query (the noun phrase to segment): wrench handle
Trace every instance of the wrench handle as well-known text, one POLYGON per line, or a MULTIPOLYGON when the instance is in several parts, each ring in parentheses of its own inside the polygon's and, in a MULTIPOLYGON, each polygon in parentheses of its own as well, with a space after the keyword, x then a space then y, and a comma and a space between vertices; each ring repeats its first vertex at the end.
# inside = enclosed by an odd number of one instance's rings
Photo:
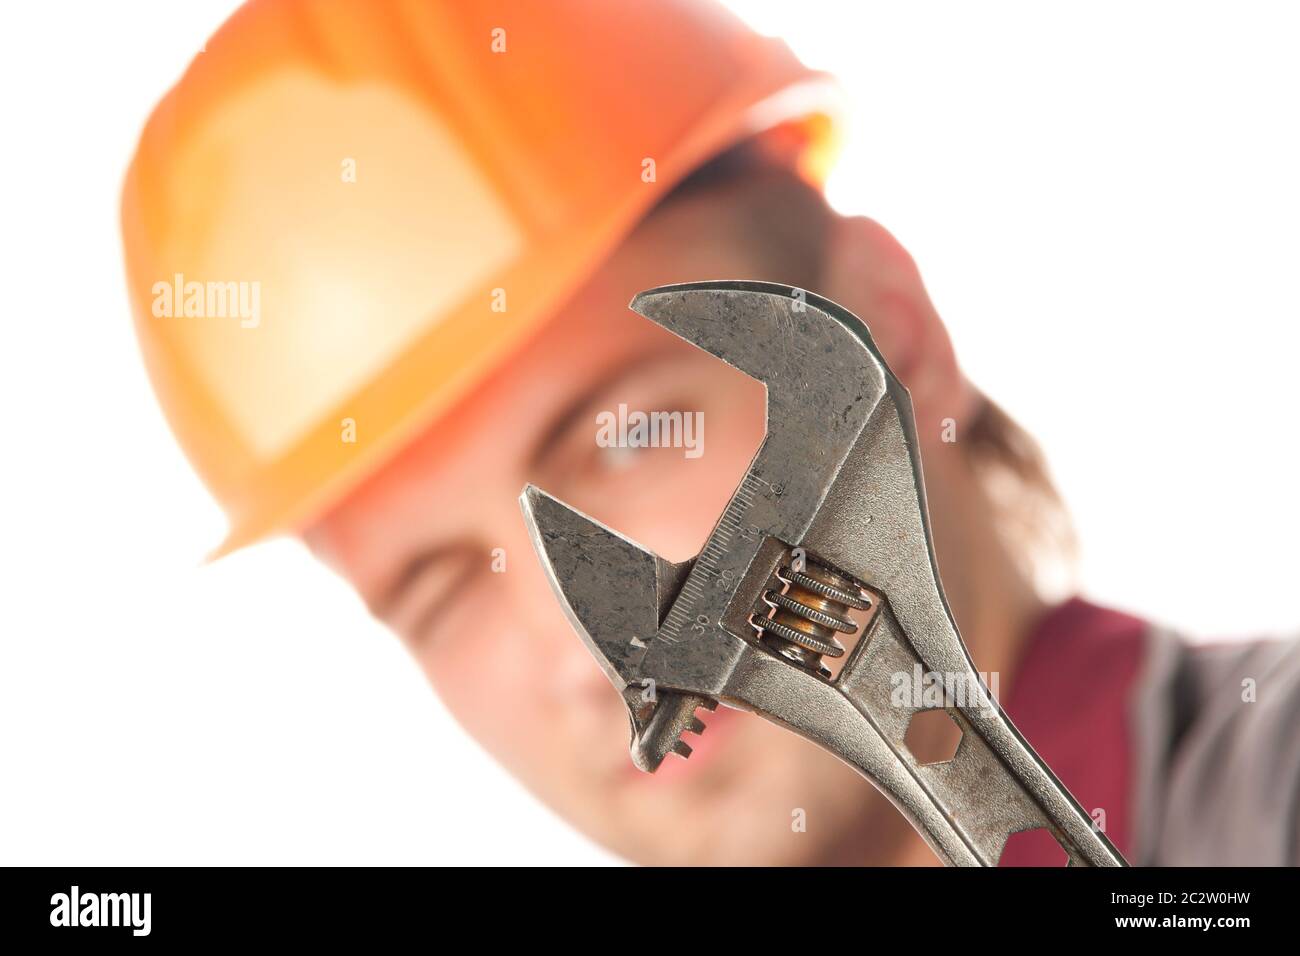
POLYGON ((953 864, 996 866, 1009 838, 1017 832, 1044 829, 1059 843, 1070 866, 1125 866, 1122 855, 1014 727, 971 666, 934 688, 943 704, 927 707, 912 694, 899 694, 900 679, 911 680, 917 669, 932 673, 886 608, 836 682, 863 718, 862 733, 878 737, 886 783, 868 775, 905 812, 939 854, 953 864), (963 734, 955 752, 949 760, 925 764, 911 753, 904 740, 909 725, 918 713, 934 709, 944 709, 963 734))

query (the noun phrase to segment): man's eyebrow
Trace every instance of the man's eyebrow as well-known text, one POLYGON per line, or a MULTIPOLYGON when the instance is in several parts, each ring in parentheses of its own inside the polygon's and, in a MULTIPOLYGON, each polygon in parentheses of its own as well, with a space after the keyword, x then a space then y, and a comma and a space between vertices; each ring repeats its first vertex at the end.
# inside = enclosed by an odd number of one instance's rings
MULTIPOLYGON (((611 391, 635 370, 662 360, 672 353, 663 349, 656 349, 652 351, 635 353, 612 367, 593 384, 581 392, 566 404, 552 418, 540 437, 533 445, 525 461, 527 467, 531 470, 543 465, 559 439, 604 395, 611 391)), ((593 442, 595 434, 593 421, 593 442)))

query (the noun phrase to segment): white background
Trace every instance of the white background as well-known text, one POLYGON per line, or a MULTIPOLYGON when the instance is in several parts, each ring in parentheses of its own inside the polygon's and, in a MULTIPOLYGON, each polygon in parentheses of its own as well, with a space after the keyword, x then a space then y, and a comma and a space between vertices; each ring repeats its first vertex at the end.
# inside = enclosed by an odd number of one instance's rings
MULTIPOLYGON (((353 596, 289 542, 266 545, 207 568, 200 561, 224 525, 171 440, 146 384, 130 331, 116 218, 121 177, 146 113, 230 9, 229 2, 11 5, 0 33, 5 321, 0 372, 5 429, 0 525, 0 863, 83 864, 302 862, 598 862, 608 860, 538 806, 460 734, 393 640, 369 620, 353 596)), ((916 254, 969 374, 1043 440, 1084 541, 1083 580, 1089 595, 1214 637, 1296 626, 1296 364, 1300 243, 1297 6, 1285 3, 789 2, 735 2, 760 29, 785 36, 807 62, 840 73, 855 107, 854 137, 830 191, 838 207, 875 216, 916 254)))

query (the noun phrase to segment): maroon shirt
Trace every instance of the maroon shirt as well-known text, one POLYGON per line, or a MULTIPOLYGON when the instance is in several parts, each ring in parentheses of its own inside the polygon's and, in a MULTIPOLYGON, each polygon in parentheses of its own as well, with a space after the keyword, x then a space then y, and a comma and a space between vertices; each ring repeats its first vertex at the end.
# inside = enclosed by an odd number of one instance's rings
MULTIPOLYGON (((1300 640, 1245 641, 1219 645, 1196 645, 1132 616, 1074 598, 1048 612, 1028 639, 1005 708, 1021 732, 1088 812, 1095 814, 1106 833, 1131 863, 1139 865, 1293 865, 1300 861, 1300 640)), ((1053 865, 1062 854, 1047 841, 1011 842, 1001 865, 1053 865)))

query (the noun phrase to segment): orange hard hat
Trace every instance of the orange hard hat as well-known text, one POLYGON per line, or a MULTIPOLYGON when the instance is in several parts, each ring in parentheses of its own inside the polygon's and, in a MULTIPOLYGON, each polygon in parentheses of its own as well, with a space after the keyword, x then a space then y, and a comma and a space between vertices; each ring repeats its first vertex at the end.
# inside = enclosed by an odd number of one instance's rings
POLYGON ((815 180, 828 162, 833 101, 828 78, 804 68, 781 41, 758 36, 710 0, 491 2, 484 0, 254 0, 223 25, 151 115, 127 174, 122 206, 127 272, 143 357, 171 428, 231 522, 218 555, 277 532, 300 529, 450 406, 502 360, 574 289, 664 192, 704 161, 741 139, 761 134, 815 180))

